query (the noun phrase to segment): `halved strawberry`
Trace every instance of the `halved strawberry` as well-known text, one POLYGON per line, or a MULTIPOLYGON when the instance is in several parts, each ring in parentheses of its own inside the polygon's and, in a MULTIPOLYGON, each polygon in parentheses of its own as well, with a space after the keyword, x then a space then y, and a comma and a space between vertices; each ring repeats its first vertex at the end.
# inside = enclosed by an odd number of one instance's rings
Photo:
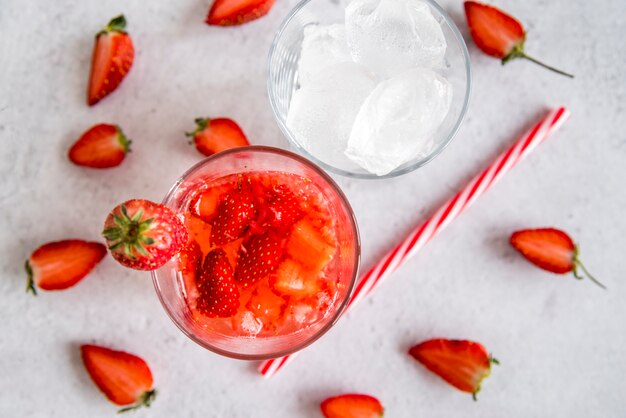
POLYGON ((379 400, 369 395, 359 394, 346 394, 329 398, 323 401, 320 406, 324 417, 329 418, 378 418, 383 417, 384 409, 379 400))
POLYGON ((465 1, 464 6, 471 36, 479 49, 491 56, 502 59, 502 65, 515 58, 524 58, 555 72, 573 78, 572 75, 547 65, 527 55, 524 50, 524 44, 526 36, 525 30, 519 21, 495 7, 474 1, 465 1))
POLYGON ((28 275, 27 290, 36 295, 36 288, 44 290, 61 290, 73 286, 86 276, 102 259, 106 254, 106 247, 101 243, 78 240, 65 240, 45 244, 35 250, 26 262, 25 267, 28 275))
POLYGON ((490 373, 492 363, 499 364, 497 360, 491 357, 482 344, 466 340, 432 339, 423 342, 411 348, 409 354, 431 371, 439 376, 453 386, 462 391, 471 393, 475 401, 476 395, 480 390, 481 383, 490 373))
POLYGON ((256 214, 256 206, 255 201, 251 194, 245 190, 230 193, 222 197, 218 206, 217 213, 212 222, 211 241, 216 245, 222 245, 240 238, 244 233, 256 214))
POLYGON ((272 191, 272 193, 267 202, 268 207, 273 216, 270 222, 271 227, 280 232, 288 232, 293 224, 300 219, 301 219, 304 213, 300 206, 299 200, 295 194, 289 190, 289 188, 283 185, 277 185, 272 191))
POLYGON ((269 275, 276 269, 282 256, 282 241, 280 237, 270 232, 265 234, 253 236, 244 241, 241 246, 238 262, 235 273, 235 279, 241 284, 246 287, 269 275))
POLYGON ((585 277, 578 273, 579 266, 589 279, 604 289, 606 287, 593 277, 578 258, 578 248, 575 244, 570 236, 564 231, 553 228, 541 228, 539 229, 529 229, 517 231, 512 234, 510 238, 511 245, 523 255, 528 260, 537 266, 545 270, 558 274, 564 274, 572 272, 577 279, 582 279, 585 277))
POLYGON ((211 225, 198 217, 192 216, 186 216, 185 219, 185 225, 191 239, 193 239, 200 247, 203 253, 207 253, 211 251, 214 247, 211 242, 211 225))
POLYGON ((270 286, 279 294, 298 297, 313 296, 322 289, 319 278, 319 275, 307 270, 299 263, 290 258, 286 258, 278 267, 274 273, 270 277, 270 286))
POLYGON ((156 392, 153 388, 153 378, 150 368, 144 360, 137 356, 125 352, 112 350, 104 347, 93 345, 81 345, 81 351, 82 359, 86 369, 94 382, 110 401, 120 406, 133 405, 117 411, 122 412, 138 409, 143 406, 149 407, 156 397, 156 392))
POLYGON ((206 18, 206 23, 210 25, 230 26, 243 24, 261 17, 268 13, 271 8, 274 4, 276 0, 216 0, 213 4, 206 18))
POLYGON ((94 105, 117 88, 129 71, 132 65, 134 58, 134 48, 133 43, 129 35, 125 32, 126 26, 125 16, 121 15, 112 19, 104 30, 100 31, 96 36, 91 69, 88 91, 88 105, 94 105))
POLYGON ((110 252, 114 259, 124 266, 129 268, 141 270, 154 270, 164 265, 184 247, 188 240, 187 230, 182 222, 172 210, 162 204, 140 199, 132 199, 115 207, 106 218, 102 234, 105 238, 110 252))
POLYGON ((287 241, 286 248, 288 254, 294 259, 310 270, 319 274, 332 259, 336 250, 336 244, 331 236, 329 236, 323 226, 317 225, 311 219, 305 218, 294 225, 287 241))
POLYGON ((193 141, 197 150, 204 155, 209 156, 228 149, 250 145, 244 133, 237 123, 231 119, 225 118, 217 118, 213 119, 207 118, 197 118, 195 121, 197 125, 196 131, 186 133, 187 136, 193 137, 193 141))
POLYGON ((205 316, 226 318, 236 314, 239 306, 239 292, 233 278, 233 270, 228 260, 224 251, 220 249, 216 249, 207 254, 203 264, 202 270, 196 282, 197 288, 200 295, 197 301, 196 309, 205 316))
POLYGON ((124 159, 126 155, 130 150, 131 141, 127 139, 119 126, 107 124, 97 124, 86 131, 82 135, 73 145, 70 149, 68 154, 70 161, 77 165, 95 168, 107 168, 118 166, 124 159))

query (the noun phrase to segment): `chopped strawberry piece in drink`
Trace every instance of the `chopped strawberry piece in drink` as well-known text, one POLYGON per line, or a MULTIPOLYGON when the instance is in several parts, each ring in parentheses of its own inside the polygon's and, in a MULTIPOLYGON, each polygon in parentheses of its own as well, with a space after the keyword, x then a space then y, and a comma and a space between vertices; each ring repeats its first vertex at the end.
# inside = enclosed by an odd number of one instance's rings
POLYGON ((319 277, 319 272, 313 272, 303 268, 301 264, 288 257, 279 266, 274 274, 270 278, 270 286, 279 294, 298 297, 310 296, 314 295, 321 290, 321 285, 319 277))
POLYGON ((190 238, 196 242, 200 247, 202 252, 206 254, 214 248, 211 242, 211 230, 212 228, 210 224, 203 221, 199 218, 194 216, 190 216, 186 218, 185 224, 188 230, 190 238))
POLYGON ((196 195, 191 201, 189 205, 189 209, 191 213, 206 222, 211 222, 216 214, 217 209, 222 197, 227 193, 229 187, 221 186, 212 187, 196 195))
POLYGON ((196 283, 199 293, 199 297, 197 300, 197 309, 203 314, 210 317, 220 317, 225 318, 234 315, 237 311, 240 303, 239 298, 239 292, 233 277, 233 270, 226 256, 225 252, 221 249, 217 249, 210 252, 206 257, 203 264, 201 273, 197 277, 196 283))
POLYGON ((295 260, 299 262, 306 267, 313 271, 321 272, 332 259, 336 249, 336 246, 331 237, 324 229, 317 227, 308 219, 304 219, 295 224, 287 241, 286 248, 287 253, 295 260))
POLYGON ((254 314, 255 318, 260 320, 265 330, 273 330, 283 315, 286 305, 286 300, 283 298, 273 293, 267 284, 263 286, 258 286, 256 290, 253 292, 252 296, 246 306, 247 309, 254 314))
POLYGON ((237 267, 235 274, 235 279, 245 287, 249 286, 254 283, 270 274, 277 267, 282 255, 282 243, 280 238, 274 234, 269 233, 258 236, 253 236, 241 244, 237 267))
POLYGON ((223 245, 242 237, 247 228, 256 215, 255 202, 251 194, 244 190, 243 191, 235 192, 224 195, 219 202, 216 215, 212 222, 211 242, 217 245, 223 245))
POLYGON ((195 241, 191 240, 183 250, 179 253, 178 258, 179 267, 183 281, 185 298, 190 309, 196 309, 196 301, 199 296, 198 290, 196 286, 196 281, 202 265, 203 255, 199 245, 195 241))
POLYGON ((297 196, 293 193, 284 185, 280 185, 274 188, 272 195, 268 201, 268 207, 273 216, 270 222, 271 227, 275 228, 282 233, 288 232, 293 224, 301 218, 304 214, 300 206, 297 196))

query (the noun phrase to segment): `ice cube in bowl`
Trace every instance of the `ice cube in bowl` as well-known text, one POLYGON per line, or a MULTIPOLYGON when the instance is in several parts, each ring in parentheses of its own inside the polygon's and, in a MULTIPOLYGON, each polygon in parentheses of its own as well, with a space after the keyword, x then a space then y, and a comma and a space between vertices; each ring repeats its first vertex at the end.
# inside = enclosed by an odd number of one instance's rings
MULTIPOLYGON (((434 58, 431 65, 450 83, 453 92, 448 113, 430 140, 432 144, 428 152, 419 153, 398 167, 383 175, 378 175, 366 170, 347 158, 336 157, 330 162, 327 157, 335 152, 320 153, 314 147, 307 150, 303 145, 302 136, 292 130, 288 121, 289 108, 296 91, 307 84, 307 75, 301 87, 301 79, 298 69, 306 27, 326 28, 330 25, 344 24, 346 15, 346 8, 350 2, 346 0, 304 0, 291 11, 279 29, 269 52, 267 82, 270 103, 279 127, 295 150, 318 164, 328 171, 351 177, 372 179, 394 177, 410 172, 426 164, 439 154, 451 141, 460 127, 468 107, 470 93, 471 77, 469 57, 465 43, 457 27, 444 10, 433 0, 424 0, 433 16, 440 26, 446 45, 446 51, 441 64, 434 58)), ((329 66, 342 61, 344 57, 343 52, 333 55, 338 62, 331 62, 329 66)), ((379 74, 380 82, 388 77, 379 74)), ((342 51, 338 46, 335 51, 342 51)))

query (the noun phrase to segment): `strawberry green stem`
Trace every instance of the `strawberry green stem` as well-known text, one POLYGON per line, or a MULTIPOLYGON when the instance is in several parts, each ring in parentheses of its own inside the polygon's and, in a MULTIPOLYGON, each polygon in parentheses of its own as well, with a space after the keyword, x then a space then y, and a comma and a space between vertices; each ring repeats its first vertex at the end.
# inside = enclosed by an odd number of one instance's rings
POLYGON ((575 262, 575 267, 573 271, 574 274, 576 278, 580 280, 584 279, 584 276, 579 275, 578 270, 577 272, 577 267, 580 267, 582 269, 586 276, 588 278, 597 285, 603 289, 607 289, 605 285, 604 285, 599 281, 592 275, 589 272, 581 261, 577 259, 575 259, 574 264, 575 262))
POLYGON ((554 67, 548 65, 528 55, 525 52, 521 51, 523 52, 519 53, 519 57, 524 58, 549 70, 562 75, 572 78, 574 78, 574 75, 565 72, 554 67))
POLYGON ((35 294, 36 297, 37 293, 34 282, 32 269, 28 261, 26 261, 25 265, 25 269, 27 273, 27 280, 26 293, 31 292, 34 296, 35 294))
POLYGON ((156 397, 157 391, 154 389, 143 393, 136 404, 128 407, 123 408, 117 411, 118 414, 136 410, 142 407, 149 407, 156 397))
POLYGON ((518 58, 524 58, 549 70, 568 77, 573 78, 575 77, 570 74, 548 65, 526 54, 524 49, 524 45, 525 39, 523 39, 511 49, 511 50, 506 56, 502 58, 502 66, 511 60, 518 58))

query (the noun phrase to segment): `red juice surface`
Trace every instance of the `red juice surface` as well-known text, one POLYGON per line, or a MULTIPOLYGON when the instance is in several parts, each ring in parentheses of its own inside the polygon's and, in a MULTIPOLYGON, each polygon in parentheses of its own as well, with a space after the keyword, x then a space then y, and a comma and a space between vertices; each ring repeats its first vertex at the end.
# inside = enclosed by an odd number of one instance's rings
POLYGON ((177 259, 184 298, 194 322, 208 332, 234 337, 268 337, 293 334, 322 321, 334 312, 342 289, 346 286, 340 279, 338 228, 336 218, 317 185, 299 175, 277 172, 252 172, 232 175, 196 184, 189 192, 184 204, 184 218, 191 239, 177 259), (238 294, 238 306, 232 315, 217 315, 204 309, 203 295, 197 286, 203 283, 203 262, 209 253, 218 249, 223 250, 231 267, 238 294), (260 242, 265 242, 266 238, 273 241, 271 253, 255 246, 260 242), (251 254, 261 254, 263 261, 250 264, 251 254), (253 280, 248 280, 250 271, 255 272, 253 280), (223 222, 227 214, 229 222, 223 222))

